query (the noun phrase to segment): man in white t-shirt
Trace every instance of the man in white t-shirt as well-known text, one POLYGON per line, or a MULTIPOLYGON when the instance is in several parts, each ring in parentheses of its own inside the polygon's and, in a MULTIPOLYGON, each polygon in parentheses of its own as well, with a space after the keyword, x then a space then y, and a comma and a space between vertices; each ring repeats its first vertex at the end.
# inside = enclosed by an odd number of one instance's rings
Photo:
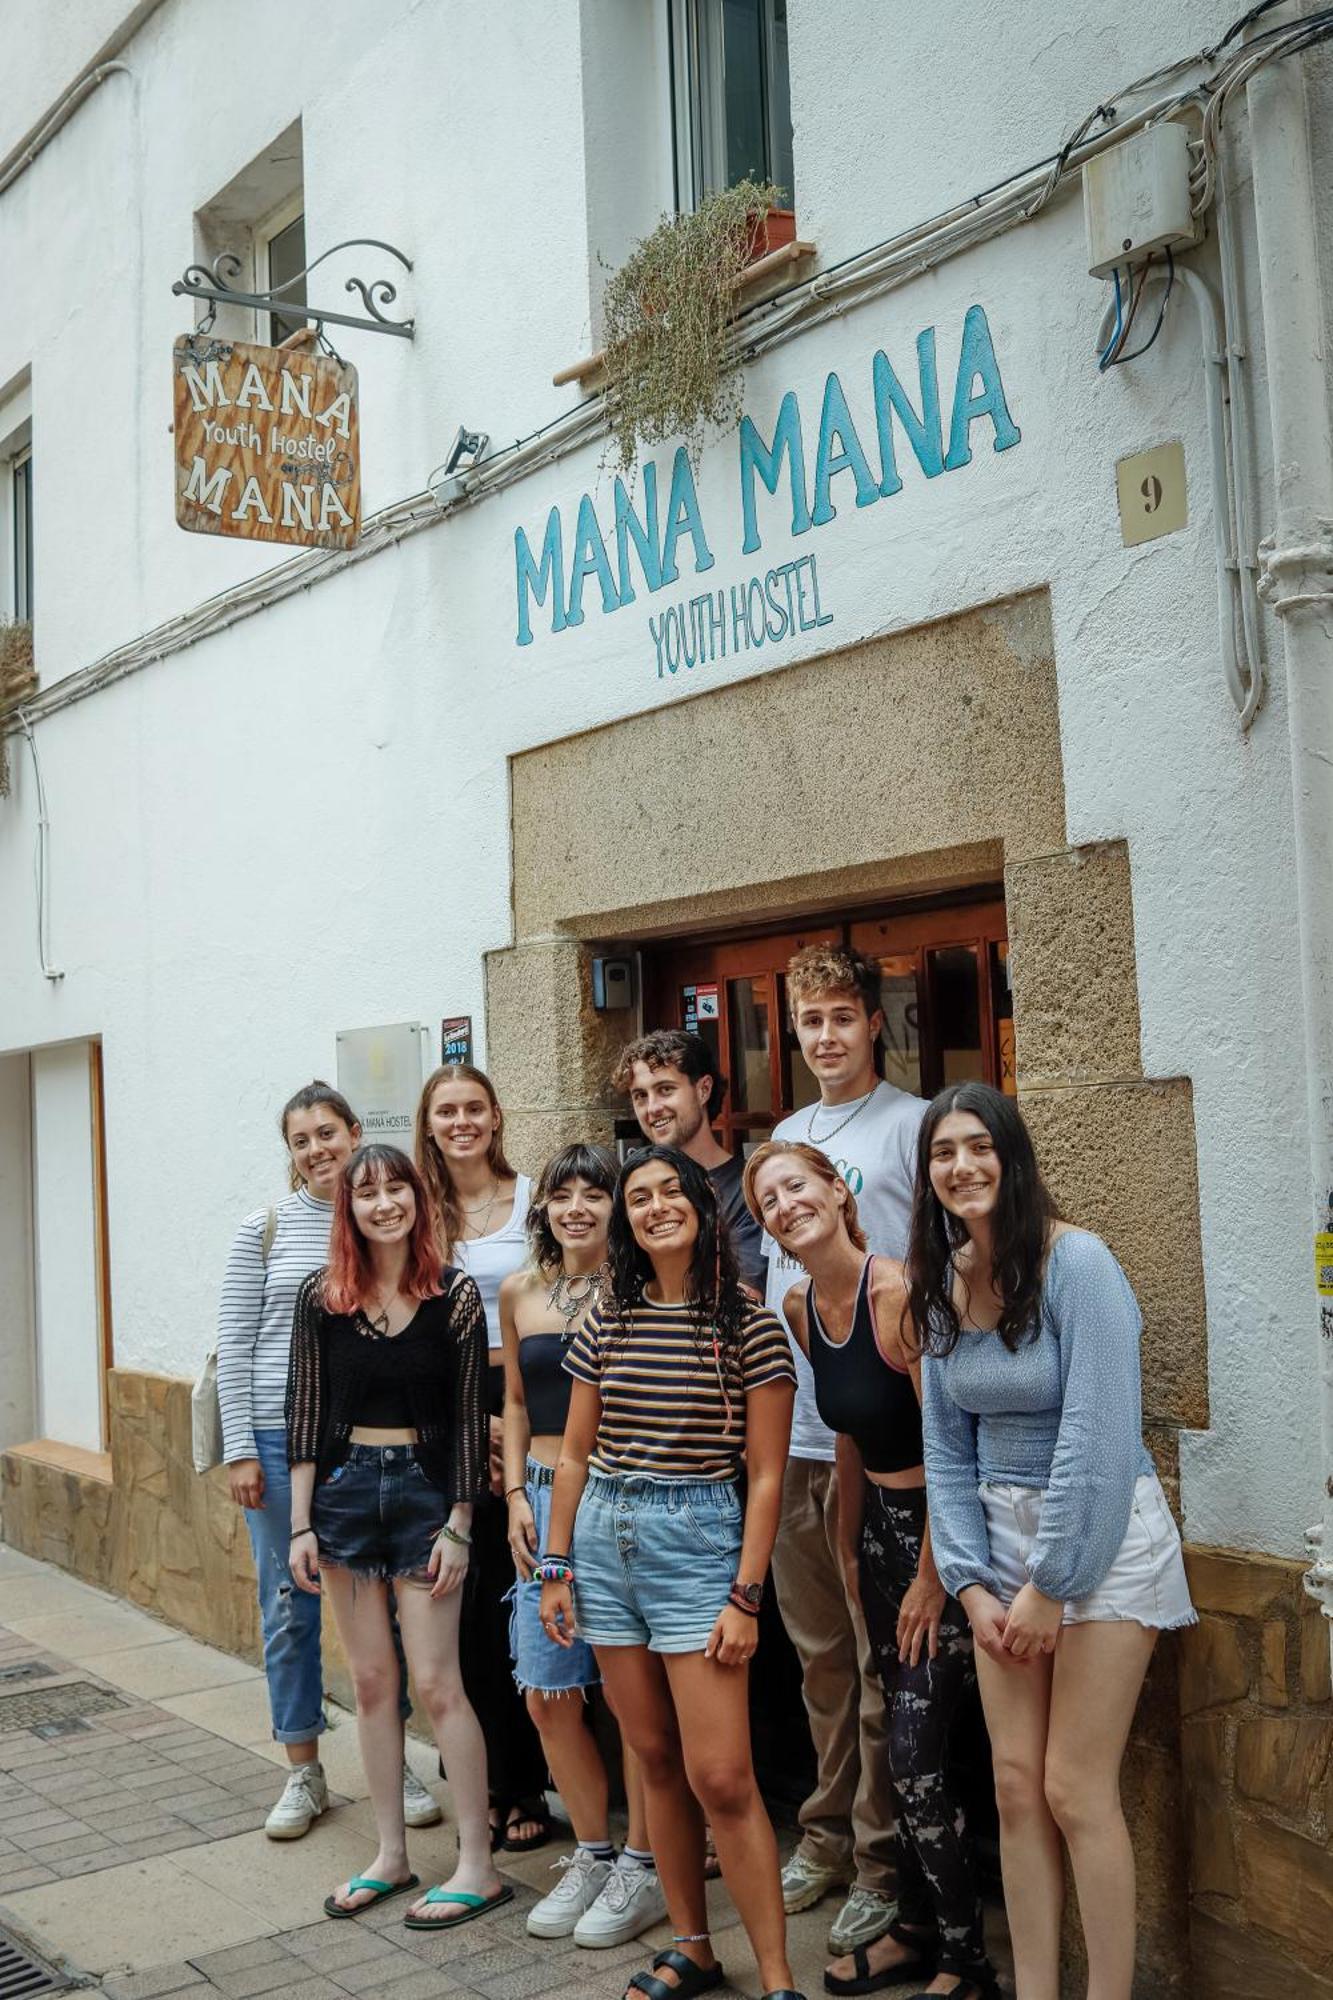
MULTIPOLYGON (((802 1839, 783 1871, 784 1902, 789 1913, 810 1907, 831 1889, 850 1883, 850 1892, 831 1929, 830 1949, 842 1955, 882 1934, 893 1917, 893 1827, 882 1693, 860 1614, 846 1598, 837 1548, 834 1437, 817 1415, 811 1366, 793 1341, 798 1384, 781 1518, 771 1564, 777 1600, 803 1669, 803 1691, 818 1763, 816 1787, 801 1809, 802 1839)), ((820 1086, 820 1099, 777 1124, 773 1138, 809 1142, 826 1154, 854 1194, 870 1251, 900 1259, 907 1251, 919 1129, 926 1103, 878 1078, 876 1065, 882 1022, 879 967, 855 950, 820 945, 799 951, 787 966, 787 1003, 805 1062, 820 1086)), ((805 1273, 766 1236, 768 1306, 780 1313, 785 1294, 805 1273)))

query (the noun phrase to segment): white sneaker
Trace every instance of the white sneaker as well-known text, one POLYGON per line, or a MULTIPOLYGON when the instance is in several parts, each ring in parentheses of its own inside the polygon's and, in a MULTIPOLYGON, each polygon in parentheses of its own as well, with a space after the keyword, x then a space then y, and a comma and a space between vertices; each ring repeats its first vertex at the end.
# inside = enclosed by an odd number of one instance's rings
POLYGON ((405 1825, 412 1828, 432 1826, 441 1822, 444 1816, 440 1805, 423 1783, 419 1780, 409 1764, 405 1762, 403 1769, 403 1806, 405 1825))
POLYGON ((328 1809, 329 1802, 327 1784, 320 1763, 316 1761, 291 1767, 282 1795, 266 1818, 264 1831, 271 1840, 290 1840, 304 1836, 316 1818, 328 1809))
POLYGON ((657 1871, 622 1853, 608 1874, 600 1894, 579 1919, 573 1931, 575 1945, 595 1949, 626 1943, 666 1917, 666 1904, 657 1871))
POLYGON ((598 1858, 584 1847, 576 1847, 571 1854, 558 1858, 551 1866, 562 1873, 555 1887, 530 1912, 527 1921, 528 1935, 548 1939, 564 1938, 576 1933, 576 1927, 589 1909, 598 1899, 613 1869, 612 1861, 598 1858))
POLYGON ((847 1886, 849 1868, 821 1864, 815 1860, 799 1845, 780 1872, 785 1912, 792 1915, 812 1907, 831 1891, 847 1886))
POLYGON ((869 1888, 854 1884, 832 1925, 829 1936, 829 1950, 838 1957, 853 1952, 858 1945, 868 1945, 884 1934, 899 1912, 896 1900, 869 1888))

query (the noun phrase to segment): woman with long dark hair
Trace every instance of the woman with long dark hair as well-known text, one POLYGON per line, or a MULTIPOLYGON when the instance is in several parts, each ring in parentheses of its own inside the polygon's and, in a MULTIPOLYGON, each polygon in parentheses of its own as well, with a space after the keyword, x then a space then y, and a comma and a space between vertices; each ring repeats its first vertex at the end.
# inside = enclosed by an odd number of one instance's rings
POLYGON ((616 1189, 609 1231, 609 1286, 574 1336, 565 1364, 574 1384, 552 1492, 548 1547, 537 1564, 543 1627, 562 1646, 581 1635, 593 1648, 622 1731, 642 1764, 650 1836, 676 1937, 627 1988, 627 2000, 685 2000, 724 1983, 710 1942, 704 1883, 704 1814, 708 1816, 723 1874, 750 1938, 767 2000, 792 2000, 776 1843, 753 1776, 748 1715, 748 1665, 757 1645, 759 1609, 777 1526, 794 1391, 794 1370, 785 1332, 777 1318, 745 1297, 708 1173, 683 1153, 655 1144, 629 1156, 616 1189), (749 1485, 744 1520, 736 1486, 743 1452, 749 1485))
MULTIPOLYGON (((257 1578, 266 1677, 274 1739, 284 1745, 290 1769, 282 1794, 266 1818, 265 1832, 272 1840, 302 1837, 328 1806, 328 1790, 319 1756, 319 1736, 325 1729, 319 1605, 293 1588, 290 1569, 291 1501, 285 1430, 285 1404, 294 1304, 303 1279, 327 1260, 336 1194, 342 1172, 362 1135, 348 1100, 331 1084, 315 1079, 290 1096, 278 1117, 292 1192, 268 1208, 257 1208, 242 1221, 227 1260, 218 1317, 218 1391, 223 1427, 223 1454, 230 1497, 244 1509, 257 1578)), ((405 1763, 402 1801, 409 1826, 438 1824, 441 1808, 405 1763)), ((409 1714, 404 1674, 400 1707, 409 1714)))
POLYGON ((511 1678, 508 1598, 514 1579, 502 1486, 504 1375, 499 1293, 503 1279, 523 1266, 527 1256, 526 1221, 532 1193, 531 1179, 510 1166, 505 1149, 503 1109, 488 1075, 472 1064, 452 1064, 437 1068, 425 1082, 416 1117, 415 1152, 444 1259, 466 1271, 478 1286, 486 1318, 489 1366, 487 1387, 490 1439, 490 1477, 473 1515, 473 1544, 462 1630, 463 1679, 486 1736, 491 1789, 490 1814, 493 1847, 519 1853, 543 1846, 551 1836, 546 1760, 537 1733, 511 1678))
POLYGON ((910 1311, 922 1346, 927 1480, 936 1561, 946 1588, 962 1602, 975 1637, 980 1685, 994 1756, 1003 1873, 1019 2000, 1058 2000, 1064 1842, 1069 1849, 1089 1964, 1089 1994, 1100 2000, 1129 2000, 1134 1972, 1135 1892, 1133 1855, 1119 1796, 1120 1765, 1158 1631, 1194 1623, 1177 1530, 1142 1438, 1138 1306, 1122 1269, 1099 1237, 1062 1221, 1044 1184, 1025 1123, 1014 1102, 984 1084, 968 1083, 937 1095, 922 1123, 909 1272, 910 1311))
POLYGON ((886 1705, 888 1766, 895 1818, 897 1914, 882 1936, 836 1960, 824 1974, 827 1992, 867 1994, 915 1981, 915 1999, 998 2000, 999 1989, 986 1956, 975 1857, 949 1765, 950 1728, 975 1683, 972 1639, 958 1602, 946 1596, 932 1552, 923 1458, 919 1351, 911 1334, 903 1267, 897 1260, 868 1254, 853 1195, 823 1151, 798 1141, 771 1141, 758 1147, 745 1166, 744 1190, 752 1211, 782 1251, 809 1274, 785 1296, 783 1315, 812 1368, 817 1408, 836 1438, 839 1546, 849 1595, 863 1610, 886 1705))
POLYGON ((452 1927, 510 1900, 493 1867, 487 1823, 486 1749, 459 1672, 458 1632, 473 1505, 486 1477, 485 1328, 480 1296, 470 1278, 441 1262, 423 1186, 410 1160, 395 1147, 372 1143, 354 1151, 340 1176, 328 1265, 304 1280, 295 1308, 286 1409, 293 1512, 292 1573, 301 1590, 316 1594, 326 1584, 355 1687, 359 1739, 380 1841, 370 1869, 340 1886, 325 1902, 326 1914, 342 1919, 418 1885, 408 1866, 401 1792, 403 1737, 388 1596, 393 1587, 407 1659, 441 1751, 447 1753, 459 1840, 458 1863, 449 1881, 417 1901, 404 1919, 413 1928, 452 1927))
POLYGON ((583 1639, 565 1648, 547 1636, 540 1622, 541 1585, 532 1573, 547 1536, 554 1470, 568 1413, 573 1381, 562 1365, 582 1319, 603 1301, 609 1279, 607 1237, 619 1166, 609 1152, 578 1142, 559 1151, 542 1170, 527 1217, 530 1262, 503 1281, 499 1292, 506 1382, 504 1453, 510 1548, 517 1576, 510 1640, 517 1680, 578 1843, 571 1856, 562 1858, 558 1883, 528 1914, 527 1931, 537 1937, 573 1936, 576 1945, 601 1949, 626 1942, 663 1918, 665 1905, 647 1837, 641 1772, 628 1744, 623 1759, 629 1822, 626 1843, 618 1857, 610 1843, 608 1774, 586 1714, 586 1694, 602 1679, 593 1652, 583 1639))

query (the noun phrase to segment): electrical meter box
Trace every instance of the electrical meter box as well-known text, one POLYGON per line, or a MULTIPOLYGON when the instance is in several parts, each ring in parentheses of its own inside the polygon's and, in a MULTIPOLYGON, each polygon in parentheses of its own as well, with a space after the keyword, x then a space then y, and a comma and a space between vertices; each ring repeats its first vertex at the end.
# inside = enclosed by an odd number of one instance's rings
POLYGON ((1117 267, 1142 262, 1154 251, 1183 249, 1198 241, 1198 224, 1191 212, 1188 131, 1181 122, 1170 121, 1153 125, 1088 161, 1082 172, 1090 274, 1103 279, 1117 267))

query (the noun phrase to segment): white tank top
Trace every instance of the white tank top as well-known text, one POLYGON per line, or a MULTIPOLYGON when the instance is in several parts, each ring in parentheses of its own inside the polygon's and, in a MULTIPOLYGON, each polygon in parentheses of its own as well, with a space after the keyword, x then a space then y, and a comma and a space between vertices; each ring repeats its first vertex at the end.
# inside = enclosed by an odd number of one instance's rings
POLYGON ((532 1180, 521 1172, 517 1176, 511 1216, 501 1228, 480 1238, 456 1242, 453 1253, 456 1264, 474 1279, 481 1296, 486 1316, 490 1350, 497 1353, 502 1344, 498 1305, 499 1288, 504 1278, 522 1266, 528 1255, 526 1219, 532 1196, 532 1180))

